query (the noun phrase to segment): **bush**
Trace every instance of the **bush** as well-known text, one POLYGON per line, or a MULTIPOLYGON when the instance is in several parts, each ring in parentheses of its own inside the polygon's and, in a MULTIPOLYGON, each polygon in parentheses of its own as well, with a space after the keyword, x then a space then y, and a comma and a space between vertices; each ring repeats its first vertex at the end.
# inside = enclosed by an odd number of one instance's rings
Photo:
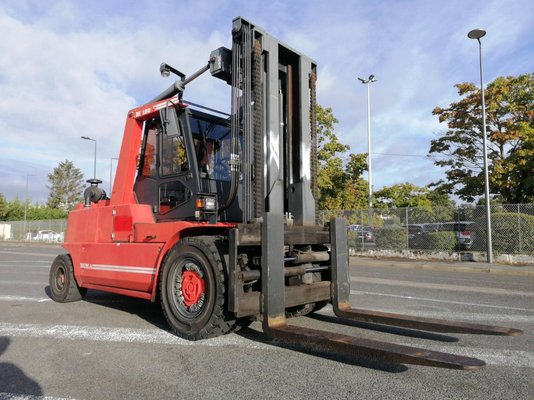
POLYGON ((455 232, 447 231, 443 231, 439 232, 431 232, 427 233, 426 238, 427 244, 429 249, 441 251, 453 251, 456 247, 457 241, 455 232))
POLYGON ((375 232, 375 241, 377 249, 398 250, 402 250, 406 249, 407 240, 406 229, 401 227, 393 227, 389 228, 384 228, 380 229, 375 232))
MULTIPOLYGON (((492 229, 492 242, 494 252, 502 254, 534 254, 534 216, 526 214, 502 212, 503 213, 496 213, 491 215, 492 229)), ((486 250, 486 218, 480 218, 475 221, 475 248, 482 251, 486 250)))

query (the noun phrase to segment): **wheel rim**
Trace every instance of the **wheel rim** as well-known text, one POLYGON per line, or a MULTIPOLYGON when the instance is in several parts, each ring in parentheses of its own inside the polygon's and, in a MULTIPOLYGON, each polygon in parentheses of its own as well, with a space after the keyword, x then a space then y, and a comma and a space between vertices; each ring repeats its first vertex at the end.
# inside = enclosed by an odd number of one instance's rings
POLYGON ((186 260, 176 265, 171 275, 171 279, 172 285, 169 285, 169 289, 172 291, 171 296, 173 309, 181 316, 189 320, 194 319, 200 315, 204 309, 207 302, 207 294, 205 276, 205 272, 202 266, 197 263, 196 260, 186 260))
POLYGON ((66 282, 66 272, 64 267, 60 265, 57 269, 54 279, 56 290, 60 292, 64 290, 66 282))
POLYGON ((205 292, 205 284, 203 279, 195 271, 187 270, 182 272, 182 282, 181 287, 182 295, 184 299, 184 303, 188 308, 198 303, 201 298, 205 292))

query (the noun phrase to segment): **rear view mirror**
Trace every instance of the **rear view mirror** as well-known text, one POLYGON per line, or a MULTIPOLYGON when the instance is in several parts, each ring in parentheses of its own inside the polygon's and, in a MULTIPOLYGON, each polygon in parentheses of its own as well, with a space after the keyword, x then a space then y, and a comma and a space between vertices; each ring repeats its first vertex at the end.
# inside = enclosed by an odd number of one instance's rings
POLYGON ((176 136, 181 135, 181 126, 179 123, 176 108, 172 107, 167 107, 159 111, 161 117, 163 133, 168 136, 176 136))

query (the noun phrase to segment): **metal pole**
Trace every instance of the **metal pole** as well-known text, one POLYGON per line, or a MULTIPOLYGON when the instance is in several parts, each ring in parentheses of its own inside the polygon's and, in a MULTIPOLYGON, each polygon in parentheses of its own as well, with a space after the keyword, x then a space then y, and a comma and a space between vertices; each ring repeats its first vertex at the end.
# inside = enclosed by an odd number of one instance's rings
POLYGON ((369 220, 368 225, 373 226, 372 196, 373 194, 372 174, 371 141, 371 128, 370 105, 370 83, 377 81, 374 75, 370 75, 368 79, 358 78, 362 84, 367 84, 367 125, 368 147, 368 181, 369 187, 368 194, 369 220))
POLYGON ((118 158, 112 157, 110 159, 110 178, 109 183, 110 181, 109 192, 109 196, 111 196, 112 190, 112 172, 113 170, 112 165, 113 165, 112 161, 114 160, 118 160, 118 158))
POLYGON ((31 174, 27 174, 26 177, 25 197, 24 217, 23 239, 24 241, 26 233, 27 225, 27 212, 28 196, 29 176, 35 176, 31 174))
POLYGON ((96 173, 96 167, 97 151, 97 142, 98 141, 94 140, 94 178, 95 180, 97 176, 96 173))
POLYGON ((81 138, 85 140, 89 140, 94 142, 94 179, 96 179, 96 168, 97 150, 97 143, 96 139, 93 139, 87 136, 81 136, 81 138))
POLYGON ((369 224, 372 225, 372 196, 373 192, 372 177, 372 169, 371 146, 371 132, 370 109, 370 80, 367 83, 367 90, 368 94, 367 99, 367 124, 368 146, 368 179, 369 183, 368 204, 369 208, 370 218, 369 224))
POLYGON ((487 146, 486 119, 484 85, 483 76, 482 49, 480 38, 476 38, 479 44, 479 56, 481 91, 482 114, 483 136, 483 146, 484 168, 485 197, 487 236, 487 263, 493 263, 492 239, 491 216, 489 181, 488 161, 487 146))

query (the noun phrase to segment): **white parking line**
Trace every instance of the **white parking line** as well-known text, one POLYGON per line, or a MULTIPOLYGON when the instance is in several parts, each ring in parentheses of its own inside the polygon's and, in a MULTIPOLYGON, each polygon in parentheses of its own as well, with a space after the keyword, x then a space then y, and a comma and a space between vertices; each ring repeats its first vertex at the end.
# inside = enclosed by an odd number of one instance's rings
MULTIPOLYGON (((60 325, 24 324, 0 323, 0 335, 14 337, 49 338, 64 340, 83 340, 103 342, 115 342, 161 344, 168 344, 184 346, 213 347, 236 346, 243 348, 279 350, 278 347, 253 341, 234 334, 232 334, 201 341, 189 341, 177 337, 168 332, 158 329, 111 328, 105 327, 60 325)), ((484 359, 489 364, 505 366, 534 368, 534 353, 528 351, 508 350, 454 346, 441 346, 433 344, 432 349, 439 351, 484 359)))
POLYGON ((45 396, 30 395, 22 394, 8 393, 4 392, 0 392, 0 400, 75 400, 71 398, 64 398, 45 396))
POLYGON ((0 285, 23 285, 32 286, 36 285, 37 286, 48 285, 48 281, 34 281, 14 280, 0 280, 0 285))
POLYGON ((112 328, 104 327, 60 325, 25 324, 0 323, 0 336, 46 338, 50 338, 66 340, 85 340, 103 342, 151 343, 152 344, 170 344, 186 346, 215 347, 229 346, 231 345, 248 348, 261 349, 272 349, 277 347, 250 340, 237 335, 230 334, 206 340, 198 341, 189 341, 178 337, 166 331, 159 329, 112 328))
MULTIPOLYGON (((15 263, 28 263, 37 264, 35 263, 50 265, 52 261, 48 260, 10 260, 8 261, 0 261, 0 264, 12 265, 15 263)), ((25 265, 29 265, 31 264, 27 264, 25 265)))
POLYGON ((419 282, 396 280, 379 278, 359 277, 352 277, 350 281, 353 283, 368 283, 381 285, 428 289, 432 289, 473 293, 479 293, 495 295, 517 296, 534 297, 534 292, 528 291, 530 292, 491 287, 466 286, 462 285, 440 284, 424 282, 419 282))
POLYGON ((51 301, 51 299, 50 298, 40 297, 28 297, 24 296, 4 295, 0 295, 0 301, 8 301, 37 302, 39 303, 51 301))
POLYGON ((0 254, 10 254, 17 255, 36 256, 42 257, 44 256, 54 258, 56 257, 56 254, 44 253, 25 252, 15 251, 10 251, 0 250, 0 254))
POLYGON ((374 292, 351 290, 350 293, 359 295, 362 294, 388 297, 409 299, 412 300, 427 301, 432 302, 453 304, 474 306, 491 308, 509 310, 526 311, 530 312, 534 312, 534 309, 530 309, 511 307, 491 305, 486 304, 463 302, 454 301, 446 300, 441 300, 435 299, 410 296, 397 295, 374 292))

